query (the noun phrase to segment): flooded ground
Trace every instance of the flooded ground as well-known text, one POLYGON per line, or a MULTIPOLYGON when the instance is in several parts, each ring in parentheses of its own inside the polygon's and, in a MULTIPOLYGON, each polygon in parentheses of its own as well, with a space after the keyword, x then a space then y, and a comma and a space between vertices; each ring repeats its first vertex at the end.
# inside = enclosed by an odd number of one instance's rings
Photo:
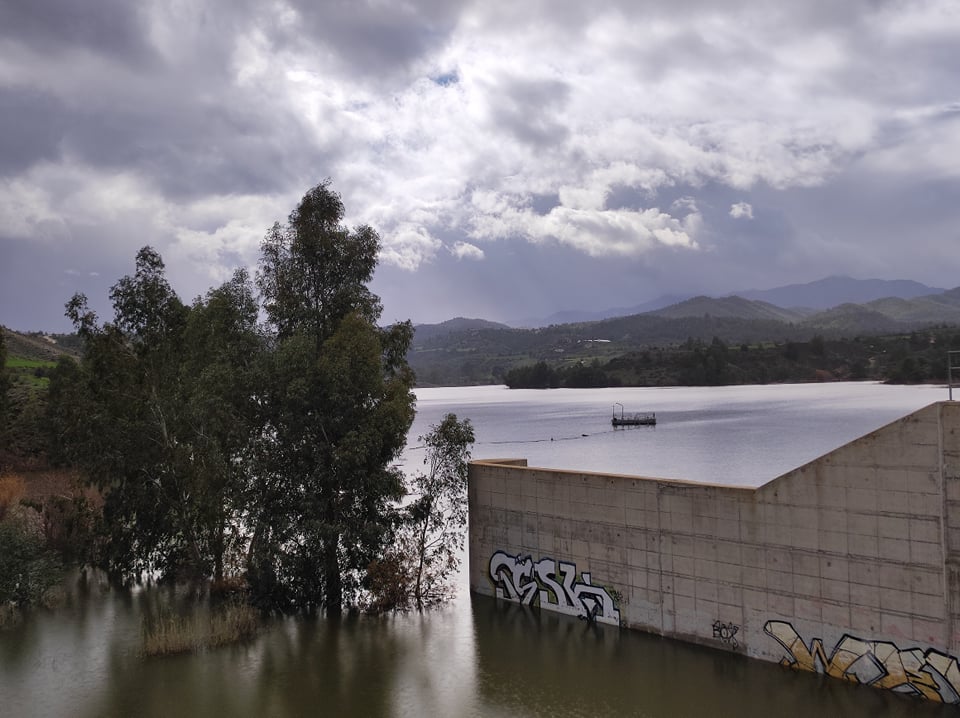
MULTIPOLYGON (((956 715, 957 711, 708 649, 470 596, 463 571, 456 600, 438 611, 383 617, 348 617, 338 621, 291 618, 268 621, 259 637, 248 643, 192 655, 146 659, 141 654, 141 618, 160 603, 176 605, 188 599, 165 589, 116 590, 97 577, 68 583, 65 604, 55 611, 37 611, 17 627, 0 632, 0 714, 3 718, 149 716, 551 716, 737 717, 908 716, 956 715)), ((414 439, 449 410, 473 420, 478 438, 475 457, 520 456, 542 465, 756 484, 943 396, 943 390, 869 385, 823 385, 708 389, 512 392, 495 387, 419 391, 419 413, 406 463, 414 468, 422 457, 414 439), (608 419, 614 400, 627 404, 627 411, 655 410, 660 420, 655 430, 612 431, 608 419)))

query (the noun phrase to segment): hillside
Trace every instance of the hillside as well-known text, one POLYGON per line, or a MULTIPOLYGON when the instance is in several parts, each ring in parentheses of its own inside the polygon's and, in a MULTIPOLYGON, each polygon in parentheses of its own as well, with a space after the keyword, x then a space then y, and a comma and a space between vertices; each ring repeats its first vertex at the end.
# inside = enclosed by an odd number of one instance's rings
POLYGON ((752 320, 770 320, 788 322, 799 321, 805 315, 798 311, 782 308, 766 302, 751 300, 736 296, 717 298, 699 296, 649 313, 653 315, 671 319, 690 317, 710 316, 724 318, 732 318, 752 320))
POLYGON ((482 319, 457 317, 437 324, 419 324, 414 327, 414 345, 430 341, 436 338, 458 332, 466 332, 487 329, 511 329, 507 325, 482 319))
POLYGON ((55 361, 60 355, 66 354, 79 358, 79 339, 74 335, 46 335, 39 333, 21 333, 5 328, 2 328, 8 356, 15 356, 24 359, 45 362, 55 361))
POLYGON ((854 336, 862 334, 892 333, 907 330, 907 325, 880 312, 862 305, 852 304, 844 304, 837 307, 809 316, 801 323, 805 326, 840 336, 854 336))

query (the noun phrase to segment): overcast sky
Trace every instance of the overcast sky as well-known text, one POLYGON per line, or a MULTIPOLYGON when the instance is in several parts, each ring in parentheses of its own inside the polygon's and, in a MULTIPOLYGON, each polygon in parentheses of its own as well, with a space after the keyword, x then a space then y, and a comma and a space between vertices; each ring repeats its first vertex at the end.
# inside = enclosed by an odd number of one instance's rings
POLYGON ((0 323, 19 329, 67 330, 62 304, 78 290, 108 319, 108 288, 131 269, 137 248, 150 243, 164 256, 172 285, 186 301, 228 278, 235 266, 256 266, 261 238, 274 220, 284 220, 307 189, 328 177, 344 199, 350 224, 368 223, 379 231, 384 247, 373 288, 384 298, 384 320, 438 321, 458 315, 504 320, 541 316, 560 310, 632 306, 664 294, 719 293, 815 280, 832 274, 911 279, 942 287, 960 286, 960 6, 959 2, 666 0, 660 1, 326 0, 0 0, 0 323))

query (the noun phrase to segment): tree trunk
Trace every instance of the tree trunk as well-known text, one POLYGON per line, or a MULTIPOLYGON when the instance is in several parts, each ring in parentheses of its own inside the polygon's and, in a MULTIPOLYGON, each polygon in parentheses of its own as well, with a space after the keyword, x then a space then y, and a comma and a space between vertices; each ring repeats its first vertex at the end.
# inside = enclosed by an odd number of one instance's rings
POLYGON ((421 589, 425 558, 427 531, 429 523, 430 515, 433 509, 433 500, 431 499, 428 504, 425 516, 424 516, 417 545, 418 563, 414 595, 418 609, 423 607, 422 587, 421 589))
POLYGON ((339 542, 339 534, 324 541, 324 603, 328 616, 339 616, 342 611, 342 583, 339 562, 338 548, 339 542))

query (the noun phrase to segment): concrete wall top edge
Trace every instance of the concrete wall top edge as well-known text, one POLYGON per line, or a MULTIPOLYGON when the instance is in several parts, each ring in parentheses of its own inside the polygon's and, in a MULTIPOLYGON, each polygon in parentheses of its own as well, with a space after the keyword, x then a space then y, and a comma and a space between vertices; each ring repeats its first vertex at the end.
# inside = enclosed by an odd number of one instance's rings
POLYGON ((756 487, 739 485, 704 482, 682 479, 674 479, 623 474, 577 470, 571 470, 532 466, 527 466, 527 459, 513 459, 507 460, 495 459, 471 460, 470 465, 485 466, 499 466, 519 469, 531 472, 546 472, 573 477, 587 475, 627 481, 640 481, 670 485, 677 485, 734 490, 744 492, 752 493, 756 492, 756 487))
POLYGON ((512 466, 527 467, 527 459, 523 458, 494 458, 492 459, 473 460, 469 463, 476 464, 502 466, 512 466))

